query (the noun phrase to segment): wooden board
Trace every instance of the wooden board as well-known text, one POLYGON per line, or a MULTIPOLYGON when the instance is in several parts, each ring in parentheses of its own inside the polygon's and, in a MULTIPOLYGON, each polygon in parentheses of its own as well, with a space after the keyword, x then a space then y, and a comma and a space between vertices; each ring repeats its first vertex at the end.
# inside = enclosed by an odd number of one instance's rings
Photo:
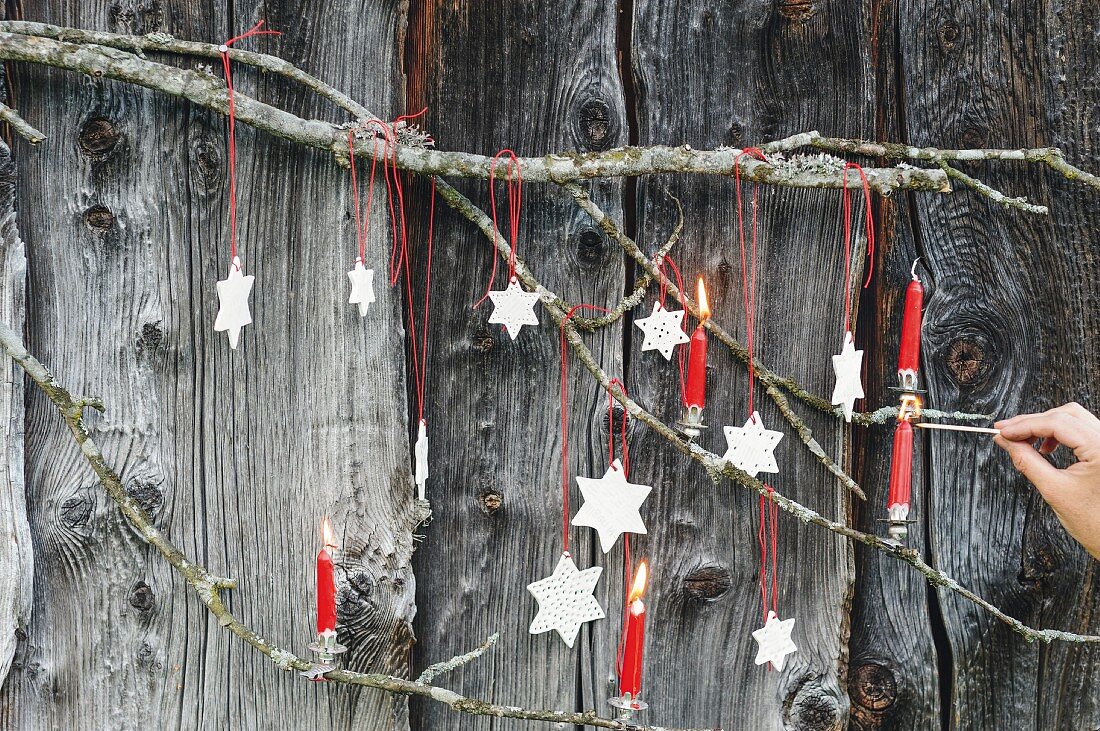
MULTIPOLYGON (((527 631, 537 608, 525 585, 551 573, 562 551, 558 332, 544 311, 539 328, 525 328, 513 343, 500 327, 486 323, 493 305, 470 309, 486 288, 490 268, 489 247, 482 235, 449 211, 440 210, 433 293, 428 424, 437 449, 431 486, 435 515, 418 552, 418 667, 468 650, 494 631, 502 634, 498 647, 475 665, 445 678, 460 693, 526 707, 571 709, 575 704, 592 705, 590 691, 578 699, 578 684, 588 684, 594 648, 614 641, 614 619, 586 625, 571 651, 554 632, 531 637, 527 631)), ((490 154, 507 145, 520 154, 536 155, 558 150, 602 149, 626 142, 625 114, 616 69, 614 7, 588 2, 503 4, 427 2, 413 12, 409 40, 410 109, 430 108, 425 121, 442 149, 464 149, 490 154)), ((610 306, 623 294, 623 255, 554 186, 525 186, 519 254, 530 262, 545 285, 570 301, 610 306)), ((570 370, 570 474, 602 474, 606 467, 606 437, 600 429, 607 401, 578 363, 570 370)), ((524 728, 523 722, 494 719, 455 719, 439 704, 413 703, 417 728, 524 728)), ((607 371, 621 373, 621 328, 615 325, 585 339, 607 371)), ((579 566, 606 565, 588 529, 573 529, 571 549, 579 566)), ((592 187, 596 200, 617 218, 621 213, 619 183, 605 183, 592 187)), ((463 182, 459 188, 481 205, 488 206, 487 185, 463 182)), ((610 573, 599 581, 598 596, 603 605, 619 587, 610 573)), ((506 267, 500 266, 496 288, 506 285, 506 267)), ((508 213, 501 185, 501 226, 508 213)), ((581 503, 573 483, 573 511, 581 503)))
MULTIPOLYGON (((1052 204, 1051 218, 1009 212, 971 194, 917 199, 919 237, 935 275, 935 292, 927 303, 925 360, 933 404, 1005 415, 1051 407, 1075 398, 1094 410, 1100 408, 1095 385, 1098 354, 1089 344, 1098 331, 1095 265, 1098 213, 1095 192, 1022 166, 968 166, 1002 190, 1052 204)), ((1079 2, 1048 14, 1029 2, 994 7, 976 3, 964 8, 928 1, 911 4, 905 11, 902 55, 911 143, 945 146, 1064 146, 1071 158, 1093 168, 1098 142, 1095 119, 1097 38, 1090 30, 1098 21, 1096 8, 1079 2), (959 68, 981 84, 960 81, 959 68)), ((989 440, 945 435, 932 441, 928 474, 932 499, 931 548, 935 562, 979 594, 1030 624, 1088 633, 1097 631, 1096 564, 1066 536, 1040 498, 989 440)), ((940 591, 950 652, 949 716, 951 728, 1094 728, 1100 725, 1096 653, 1061 644, 1047 648, 1029 644, 972 605, 940 591)))
MULTIPOLYGON (((716 485, 651 435, 639 432, 634 445, 635 472, 652 478, 656 487, 654 514, 660 516, 639 548, 653 560, 655 582, 650 604, 653 626, 647 637, 647 692, 657 706, 650 715, 664 724, 742 728, 839 728, 847 717, 846 671, 847 607, 854 577, 851 548, 838 538, 782 517, 779 522, 780 616, 797 618, 794 639, 799 649, 781 673, 753 665, 757 647, 750 633, 762 625, 756 538, 758 497, 730 484, 716 485)), ((656 0, 635 3, 632 45, 640 143, 686 143, 696 147, 757 144, 805 129, 850 136, 868 136, 874 120, 869 96, 873 87, 860 7, 839 5, 805 16, 790 8, 732 3, 700 5, 656 0)), ((843 338, 843 243, 839 231, 839 193, 767 190, 763 193, 758 298, 758 352, 775 370, 794 376, 816 393, 831 393, 831 360, 843 338)), ((718 321, 744 340, 744 315, 733 181, 673 179, 643 182, 639 188, 639 231, 650 250, 673 223, 675 211, 662 187, 667 185, 685 203, 688 228, 676 259, 688 280, 704 275, 718 321)), ((777 489, 833 518, 846 518, 847 496, 792 432, 760 389, 754 401, 766 424, 787 434, 777 453, 783 472, 770 478, 777 489)), ((706 447, 724 453, 723 425, 743 425, 747 416, 747 377, 744 367, 717 343, 710 345, 706 447)), ((675 372, 661 357, 631 349, 630 373, 639 398, 669 422, 681 413, 675 372)), ((846 431, 835 419, 800 409, 826 451, 842 458, 846 431)), ((614 656, 605 653, 601 667, 609 668, 614 656)))
MULTIPOLYGON (((241 582, 227 598, 232 612, 263 635, 304 654, 313 634, 313 565, 322 514, 332 515, 344 550, 338 555, 341 615, 351 668, 406 673, 413 615, 412 514, 398 299, 385 291, 366 320, 345 303, 354 247, 347 174, 326 157, 238 129, 241 252, 248 272, 258 276, 251 300, 253 319, 235 353, 212 327, 217 307, 214 285, 227 268, 226 127, 222 118, 145 91, 37 69, 17 69, 17 105, 51 135, 39 149, 19 148, 23 200, 52 202, 22 207, 31 261, 29 345, 73 390, 101 395, 109 407, 92 432, 131 490, 186 553, 241 582)), ((27 660, 5 685, 3 701, 16 728, 261 727, 388 729, 407 727, 404 699, 375 692, 311 685, 279 671, 219 627, 161 559, 151 555, 106 500, 50 405, 37 393, 28 404, 28 482, 39 569, 27 660)), ((267 21, 289 34, 245 43, 287 57, 387 115, 399 106, 399 2, 376 2, 332 13, 328 8, 265 4, 267 21)), ((218 40, 251 27, 262 10, 238 2, 228 20, 223 7, 196 2, 134 11, 56 2, 35 8, 35 20, 132 33, 165 30, 186 38, 218 40)), ((346 118, 301 89, 238 67, 237 88, 301 113, 346 118)), ((370 247, 372 261, 384 261, 387 239, 378 205, 370 247)))

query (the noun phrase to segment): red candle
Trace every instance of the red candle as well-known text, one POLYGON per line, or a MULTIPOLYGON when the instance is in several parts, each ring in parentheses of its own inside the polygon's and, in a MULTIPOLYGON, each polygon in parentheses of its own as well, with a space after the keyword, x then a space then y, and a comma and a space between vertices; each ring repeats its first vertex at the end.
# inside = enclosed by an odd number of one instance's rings
POLYGON ((688 371, 685 389, 685 406, 689 408, 695 407, 702 411, 705 404, 706 379, 707 337, 703 324, 710 314, 705 287, 701 277, 698 281, 698 300, 701 319, 691 338, 688 371))
POLYGON ((890 520, 905 520, 909 513, 911 489, 913 445, 913 428, 909 420, 905 419, 898 422, 894 437, 892 460, 887 506, 890 520))
POLYGON ((899 384, 906 388, 907 379, 911 379, 911 385, 915 387, 917 374, 919 367, 923 296, 923 286, 915 274, 907 289, 904 307, 901 343, 898 362, 898 370, 899 384))
POLYGON ((642 598, 647 578, 647 567, 644 561, 640 565, 628 598, 627 617, 620 682, 620 695, 624 696, 629 693, 632 701, 637 699, 641 689, 646 611, 642 598))
POLYGON ((333 561, 327 549, 331 547, 335 548, 332 527, 327 517, 323 520, 322 529, 324 545, 318 554, 316 563, 317 611, 317 630, 319 634, 336 630, 337 619, 336 608, 336 591, 333 561))

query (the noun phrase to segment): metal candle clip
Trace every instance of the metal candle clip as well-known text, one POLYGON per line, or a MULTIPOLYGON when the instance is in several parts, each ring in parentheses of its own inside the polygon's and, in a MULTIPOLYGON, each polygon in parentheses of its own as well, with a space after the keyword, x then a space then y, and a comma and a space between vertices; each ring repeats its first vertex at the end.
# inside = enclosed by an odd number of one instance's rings
POLYGON ((700 436, 703 430, 707 428, 703 421, 703 408, 697 405, 685 406, 682 419, 677 422, 678 429, 691 441, 700 436))
POLYGON ((347 647, 337 642, 337 634, 335 630, 326 630, 317 634, 317 641, 309 645, 309 649, 317 655, 319 662, 313 664, 310 669, 301 673, 304 676, 317 681, 326 673, 336 669, 336 656, 347 651, 347 647))
POLYGON ((649 706, 646 702, 632 696, 630 692, 627 692, 622 695, 613 697, 608 699, 608 704, 613 707, 619 710, 619 715, 618 720, 626 722, 631 721, 635 712, 646 710, 649 706))

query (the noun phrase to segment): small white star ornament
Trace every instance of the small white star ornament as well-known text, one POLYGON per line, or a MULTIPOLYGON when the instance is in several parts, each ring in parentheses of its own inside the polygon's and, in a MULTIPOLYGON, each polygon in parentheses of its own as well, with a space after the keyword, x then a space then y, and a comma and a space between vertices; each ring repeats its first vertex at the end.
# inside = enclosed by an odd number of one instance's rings
POLYGON ((576 478, 585 502, 570 523, 575 526, 592 527, 598 532, 601 548, 605 554, 609 552, 623 533, 647 534, 647 530, 639 512, 641 506, 651 491, 653 487, 627 482, 620 460, 615 460, 601 479, 581 477, 576 478))
POLYGON ((219 308, 214 327, 216 332, 227 331, 231 348, 236 350, 242 328, 252 322, 248 302, 249 295, 255 279, 253 275, 244 276, 240 257, 233 257, 226 279, 218 281, 216 286, 219 300, 219 308))
POLYGON ((418 430, 418 436, 414 447, 415 463, 415 470, 414 475, 418 490, 418 499, 425 500, 426 482, 429 476, 428 461, 428 440, 426 432, 426 422, 420 419, 418 430))
POLYGON ((527 588, 537 601, 539 609, 529 628, 529 634, 539 634, 552 630, 557 631, 563 641, 572 649, 582 623, 605 618, 605 614, 593 594, 603 568, 598 566, 579 571, 567 551, 561 557, 552 575, 530 584, 527 588))
POLYGON ((854 337, 851 331, 846 331, 843 348, 840 354, 832 356, 832 363, 836 378, 836 382, 831 401, 832 405, 842 405, 846 421, 851 422, 855 400, 864 398, 864 391, 861 381, 861 373, 864 351, 854 349, 854 337))
POLYGON ((539 322, 533 308, 539 299, 539 294, 535 292, 528 292, 521 288, 517 278, 513 277, 505 290, 491 291, 488 295, 494 305, 494 311, 487 322, 504 325, 511 339, 515 340, 524 325, 538 325, 539 322))
POLYGON ((671 360, 675 347, 680 344, 688 343, 690 339, 682 327, 684 316, 684 310, 666 311, 659 301, 654 301, 652 311, 649 317, 639 319, 634 322, 645 333, 641 351, 658 350, 667 360, 671 360))
POLYGON ((376 301, 373 285, 374 269, 365 269, 362 258, 357 258, 353 269, 347 273, 351 283, 351 290, 348 303, 358 305, 361 317, 367 314, 369 305, 376 301))
POLYGON ((796 619, 780 620, 774 612, 769 611, 764 627, 751 633, 753 638, 758 644, 759 648, 755 660, 756 665, 771 663, 776 670, 782 670, 786 661, 786 656, 798 650, 791 637, 796 619))
POLYGON ((724 431, 727 442, 727 450, 723 456, 724 460, 755 478, 760 472, 777 473, 779 469, 773 453, 783 436, 782 432, 765 429, 759 413, 754 411, 743 427, 725 426, 724 431))

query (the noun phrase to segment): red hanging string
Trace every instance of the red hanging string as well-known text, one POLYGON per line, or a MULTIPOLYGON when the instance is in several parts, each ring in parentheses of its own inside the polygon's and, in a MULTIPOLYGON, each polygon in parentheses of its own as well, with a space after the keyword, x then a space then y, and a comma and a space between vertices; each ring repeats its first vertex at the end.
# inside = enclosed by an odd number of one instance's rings
MULTIPOLYGON (((522 199, 522 176, 518 157, 511 149, 503 149, 495 154, 490 163, 489 188, 490 205, 494 231, 496 235, 501 235, 498 223, 495 189, 495 172, 500 157, 507 156, 508 160, 505 169, 505 175, 508 204, 509 240, 509 284, 515 277, 517 247, 522 199)), ((493 286, 497 270, 497 258, 494 241, 492 256, 492 267, 489 283, 484 294, 473 306, 478 307, 488 296, 493 286)))
POLYGON ((235 94, 232 82, 229 49, 235 42, 257 35, 282 35, 277 31, 261 29, 265 21, 259 20, 249 31, 225 41, 219 49, 223 65, 227 88, 228 104, 228 139, 229 159, 228 163, 229 183, 230 247, 231 261, 237 258, 237 222, 235 157, 236 159, 235 134, 235 94))
POLYGON ((842 182, 842 195, 845 254, 845 320, 846 330, 854 333, 851 310, 852 301, 851 290, 851 192, 847 185, 848 169, 854 169, 860 174, 864 198, 865 224, 867 243, 867 272, 863 287, 869 287, 874 265, 874 251, 875 245, 874 226, 869 182, 865 173, 861 166, 855 163, 847 162, 844 167, 842 182))
POLYGON ((567 312, 560 325, 561 367, 560 371, 561 427, 561 460, 562 482, 563 528, 563 550, 567 555, 569 551, 569 476, 568 453, 568 398, 567 379, 568 371, 566 325, 578 310, 585 309, 591 310, 604 314, 610 313, 607 309, 593 305, 579 304, 574 306, 567 312))
POLYGON ((746 345, 748 352, 748 411, 750 418, 754 411, 754 390, 755 370, 754 337, 755 333, 758 220, 759 185, 754 182, 752 198, 751 271, 747 262, 740 174, 740 158, 747 154, 761 161, 766 161, 764 154, 758 148, 750 147, 739 152, 735 158, 734 167, 741 265, 743 300, 747 330, 746 345))
MULTIPOLYGON (((667 289, 668 278, 665 272, 666 268, 672 271, 676 282, 677 291, 684 293, 682 275, 672 257, 666 255, 662 261, 658 263, 658 272, 660 276, 659 287, 659 301, 663 309, 666 307, 667 289)), ((686 347, 677 348, 677 356, 680 384, 680 390, 682 406, 687 408, 685 392, 686 387, 685 368, 686 347)), ((686 312, 683 318, 686 319, 686 312)), ((680 324, 683 325, 683 319, 680 324)))
MULTIPOLYGON (((621 379, 615 377, 609 382, 608 395, 608 421, 609 429, 608 442, 609 466, 614 462, 614 406, 615 400, 611 389, 617 386, 624 397, 629 398, 629 394, 621 379)), ((629 595, 632 587, 633 577, 633 567, 631 558, 629 533, 623 533, 624 549, 624 609, 629 607, 629 595)), ((624 479, 629 475, 630 462, 627 438, 628 415, 624 408, 619 431, 620 435, 620 449, 624 479)), ((618 641, 616 663, 617 672, 621 677, 624 647, 623 641, 625 636, 629 613, 628 609, 623 614, 623 623, 618 641)))

